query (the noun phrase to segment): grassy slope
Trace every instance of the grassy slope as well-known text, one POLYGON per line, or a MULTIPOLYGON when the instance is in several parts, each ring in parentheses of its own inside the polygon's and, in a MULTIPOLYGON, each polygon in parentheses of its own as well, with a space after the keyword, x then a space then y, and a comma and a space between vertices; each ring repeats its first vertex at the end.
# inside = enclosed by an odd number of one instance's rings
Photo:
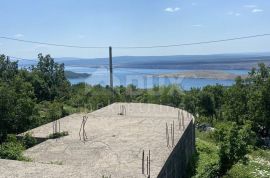
POLYGON ((249 159, 249 161, 245 164, 241 162, 240 162, 233 166, 231 170, 228 172, 228 176, 225 177, 229 177, 248 178, 269 178, 270 176, 270 152, 269 150, 265 150, 259 149, 253 151, 248 155, 249 159))
MULTIPOLYGON (((270 176, 270 150, 266 150, 258 149, 253 151, 248 155, 248 159, 249 158, 247 163, 243 163, 242 161, 234 165, 224 178, 269 178, 270 176)), ((211 166, 216 165, 214 164, 218 162, 219 157, 218 156, 218 147, 211 138, 211 134, 204 132, 198 132, 197 130, 196 135, 196 145, 198 153, 198 159, 196 171, 196 175, 193 177, 207 177, 206 173, 211 166)))

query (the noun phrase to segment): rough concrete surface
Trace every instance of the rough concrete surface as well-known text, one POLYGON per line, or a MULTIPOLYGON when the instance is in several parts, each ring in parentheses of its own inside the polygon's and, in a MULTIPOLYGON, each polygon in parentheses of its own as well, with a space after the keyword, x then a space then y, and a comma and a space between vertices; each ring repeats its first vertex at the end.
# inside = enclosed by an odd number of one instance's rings
MULTIPOLYGON (((24 162, 5 160, 0 160, 0 177, 89 177, 98 178, 104 176, 115 178, 142 178, 147 177, 146 172, 146 157, 151 150, 151 158, 150 162, 151 172, 151 177, 157 177, 163 166, 173 149, 171 146, 167 147, 166 130, 166 123, 168 124, 170 133, 170 127, 173 121, 175 125, 174 142, 176 145, 185 130, 182 126, 179 131, 179 122, 178 115, 179 109, 171 107, 152 104, 132 103, 115 103, 91 113, 83 114, 74 114, 60 119, 61 131, 68 131, 69 135, 58 139, 51 139, 41 143, 25 151, 24 155, 31 158, 33 162, 24 162), (87 141, 80 140, 79 132, 84 114, 89 118, 85 125, 85 130, 87 137, 87 141), (143 149, 145 152, 145 174, 142 174, 142 155, 143 149), (126 115, 119 115, 122 105, 126 111, 126 115)), ((53 124, 49 123, 29 131, 36 137, 46 138, 53 131, 53 124)), ((187 126, 191 122, 192 118, 187 112, 182 110, 184 117, 184 125, 187 126)))

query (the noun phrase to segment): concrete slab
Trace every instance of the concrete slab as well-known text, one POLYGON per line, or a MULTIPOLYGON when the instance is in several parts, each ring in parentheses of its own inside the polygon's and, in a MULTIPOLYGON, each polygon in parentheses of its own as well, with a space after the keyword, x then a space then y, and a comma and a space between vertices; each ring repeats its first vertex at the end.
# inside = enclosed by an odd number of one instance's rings
MULTIPOLYGON (((132 103, 115 103, 94 112, 86 114, 88 119, 85 125, 85 131, 88 138, 84 143, 80 138, 79 133, 84 114, 74 114, 64 118, 60 119, 61 131, 68 131, 69 135, 58 139, 48 140, 25 151, 24 155, 32 159, 34 163, 24 163, 11 161, 5 168, 7 175, 11 175, 14 167, 18 166, 21 170, 23 175, 33 173, 34 177, 44 177, 37 171, 33 171, 36 167, 49 173, 46 176, 54 175, 62 177, 100 177, 105 176, 118 177, 148 177, 142 171, 142 152, 145 151, 145 172, 146 174, 146 157, 151 150, 151 177, 157 177, 164 164, 172 151, 173 147, 167 147, 166 130, 166 122, 169 128, 169 133, 171 132, 170 127, 174 121, 175 127, 174 143, 176 144, 185 130, 182 126, 179 131, 178 109, 171 107, 152 104, 132 103), (120 115, 123 106, 125 109, 126 115, 120 115)), ((46 138, 53 131, 53 124, 49 123, 29 131, 36 137, 46 138)), ((184 125, 188 126, 192 119, 187 112, 182 110, 184 117, 184 125)), ((0 160, 0 163, 7 161, 0 160)))

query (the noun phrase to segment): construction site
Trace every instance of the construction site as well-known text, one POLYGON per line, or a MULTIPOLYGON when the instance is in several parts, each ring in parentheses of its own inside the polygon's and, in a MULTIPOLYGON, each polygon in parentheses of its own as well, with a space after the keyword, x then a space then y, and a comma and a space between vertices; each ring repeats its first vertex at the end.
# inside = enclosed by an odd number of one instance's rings
MULTIPOLYGON (((41 142, 24 152, 24 156, 30 158, 31 162, 24 162, 0 159, 0 177, 53 177, 57 178, 62 177, 100 178, 104 177, 117 178, 181 178, 187 176, 188 164, 195 150, 195 140, 194 117, 189 113, 178 108, 153 104, 133 103, 115 103, 90 113, 85 113, 73 114, 53 122, 28 131, 30 133, 41 142), (49 134, 63 132, 69 133, 67 135, 56 139, 48 139, 49 134)), ((21 136, 27 133, 23 133, 17 136, 21 136)))

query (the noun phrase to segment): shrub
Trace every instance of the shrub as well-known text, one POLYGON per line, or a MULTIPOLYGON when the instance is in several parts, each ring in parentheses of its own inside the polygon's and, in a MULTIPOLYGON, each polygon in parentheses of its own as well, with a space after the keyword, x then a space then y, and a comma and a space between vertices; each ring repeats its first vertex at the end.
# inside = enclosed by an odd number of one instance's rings
MULTIPOLYGON (((240 178, 254 178, 254 176, 249 172, 255 172, 255 169, 259 169, 255 167, 250 169, 251 165, 245 165, 241 163, 238 163, 234 165, 233 166, 227 173, 224 177, 225 178, 235 178, 233 177, 240 178)), ((253 164, 252 168, 254 166, 253 164)))
POLYGON ((66 136, 68 135, 68 132, 66 131, 62 131, 64 132, 57 132, 49 135, 48 138, 50 139, 54 139, 66 136))
POLYGON ((193 177, 198 178, 214 178, 218 176, 220 167, 219 165, 218 148, 216 145, 210 142, 207 142, 200 139, 197 139, 196 142, 196 146, 198 157, 198 161, 196 167, 196 175, 193 177))
POLYGON ((28 149, 28 148, 32 147, 37 144, 37 141, 34 137, 33 138, 31 133, 27 133, 23 136, 22 141, 23 145, 28 149))
POLYGON ((219 145, 220 147, 219 151, 220 163, 220 169, 221 175, 223 175, 236 163, 241 160, 245 161, 247 153, 249 153, 250 149, 255 143, 255 139, 254 132, 251 131, 251 124, 247 122, 244 126, 239 126, 235 123, 231 123, 229 126, 225 125, 223 125, 217 129, 217 132, 219 136, 218 139, 220 141, 219 145))
POLYGON ((5 142, 1 145, 0 150, 0 158, 5 159, 18 160, 22 161, 23 160, 28 160, 22 155, 24 154, 22 154, 25 149, 23 145, 17 141, 12 140, 13 141, 8 142, 5 142))
POLYGON ((12 142, 16 143, 17 141, 16 135, 12 134, 8 134, 7 137, 6 142, 12 142))
POLYGON ((206 165, 205 166, 203 171, 196 175, 196 177, 201 178, 217 178, 219 174, 220 166, 218 162, 212 162, 206 165))

